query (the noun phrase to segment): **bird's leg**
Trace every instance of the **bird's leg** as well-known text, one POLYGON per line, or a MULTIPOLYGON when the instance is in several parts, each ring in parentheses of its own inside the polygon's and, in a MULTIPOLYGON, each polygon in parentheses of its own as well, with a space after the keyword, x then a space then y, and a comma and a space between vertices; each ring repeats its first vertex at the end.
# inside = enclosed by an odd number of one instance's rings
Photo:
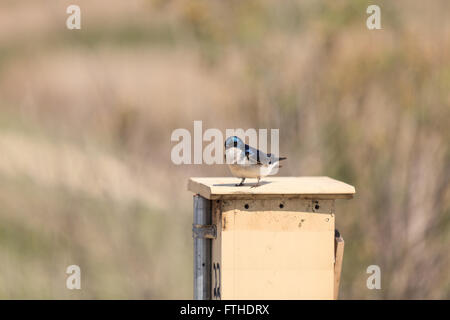
POLYGON ((262 178, 258 177, 257 179, 257 183, 250 188, 255 188, 259 186, 260 186, 260 179, 262 178))
POLYGON ((235 185, 237 186, 243 186, 244 184, 244 182, 246 178, 242 178, 241 182, 238 184, 235 185))

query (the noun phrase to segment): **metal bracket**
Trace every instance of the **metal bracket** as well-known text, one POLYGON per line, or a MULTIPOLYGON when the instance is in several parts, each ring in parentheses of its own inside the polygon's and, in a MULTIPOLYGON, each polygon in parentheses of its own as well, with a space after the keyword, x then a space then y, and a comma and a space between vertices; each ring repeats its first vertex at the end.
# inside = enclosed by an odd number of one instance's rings
POLYGON ((217 230, 216 225, 209 225, 193 224, 193 229, 192 227, 193 234, 193 238, 195 238, 216 239, 217 235, 217 230))

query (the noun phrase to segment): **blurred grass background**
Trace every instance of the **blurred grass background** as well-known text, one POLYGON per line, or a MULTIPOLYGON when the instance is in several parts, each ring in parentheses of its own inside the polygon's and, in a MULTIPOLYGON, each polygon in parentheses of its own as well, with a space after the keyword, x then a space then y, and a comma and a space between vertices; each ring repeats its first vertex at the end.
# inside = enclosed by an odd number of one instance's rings
POLYGON ((281 153, 289 158, 279 175, 327 175, 356 186, 356 199, 337 203, 337 226, 346 241, 340 299, 450 298, 450 165, 450 3, 446 1, 379 1, 383 30, 368 31, 366 8, 374 1, 276 1, 137 0, 55 1, 45 0, 11 1, 0 1, 0 298, 146 298, 192 298, 192 196, 185 188, 189 176, 229 176, 226 166, 174 166, 170 160, 170 133, 177 128, 193 129, 193 120, 202 120, 205 128, 280 128, 281 153), (75 263, 82 269, 82 290, 67 290, 65 269, 75 263), (82 12, 82 30, 66 29, 66 7, 78 3, 82 12), (366 289, 366 268, 373 263, 382 269, 382 290, 366 289))

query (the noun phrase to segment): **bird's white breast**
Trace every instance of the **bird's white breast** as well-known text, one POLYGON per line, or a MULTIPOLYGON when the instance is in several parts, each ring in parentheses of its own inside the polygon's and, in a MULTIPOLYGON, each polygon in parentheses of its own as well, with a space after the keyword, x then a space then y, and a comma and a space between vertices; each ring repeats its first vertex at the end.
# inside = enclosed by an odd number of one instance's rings
POLYGON ((239 148, 233 147, 232 148, 228 148, 225 153, 226 157, 227 164, 235 164, 239 163, 242 164, 245 160, 245 152, 239 148))
POLYGON ((229 164, 229 166, 230 170, 233 175, 233 176, 241 178, 254 178, 261 177, 261 170, 260 172, 261 167, 258 165, 248 164, 250 165, 233 164, 229 164))

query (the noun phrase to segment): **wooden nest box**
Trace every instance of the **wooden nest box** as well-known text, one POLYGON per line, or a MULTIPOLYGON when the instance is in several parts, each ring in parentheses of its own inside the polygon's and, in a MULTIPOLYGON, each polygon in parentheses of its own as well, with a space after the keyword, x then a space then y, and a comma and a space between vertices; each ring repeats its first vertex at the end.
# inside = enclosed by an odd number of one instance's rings
POLYGON ((262 185, 251 189, 252 183, 236 188, 237 178, 190 178, 187 188, 194 193, 194 222, 193 226, 194 248, 194 299, 337 299, 343 255, 343 240, 335 229, 335 199, 351 199, 355 191, 354 186, 326 177, 272 177, 264 179, 262 185))

